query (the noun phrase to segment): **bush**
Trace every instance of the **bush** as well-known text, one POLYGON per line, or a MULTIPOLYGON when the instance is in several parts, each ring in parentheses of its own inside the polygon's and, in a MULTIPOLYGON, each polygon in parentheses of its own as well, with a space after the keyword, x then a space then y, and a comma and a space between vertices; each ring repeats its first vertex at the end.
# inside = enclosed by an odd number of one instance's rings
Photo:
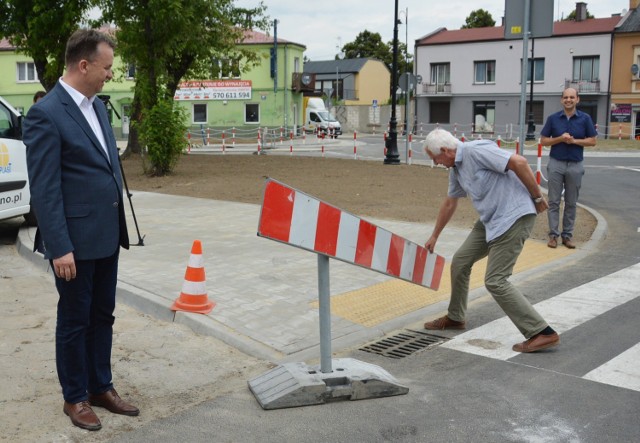
POLYGON ((176 105, 170 100, 161 100, 144 115, 138 127, 140 140, 145 148, 146 158, 149 162, 150 166, 145 165, 146 173, 153 176, 161 176, 170 174, 177 163, 185 145, 184 135, 187 131, 186 116, 184 109, 176 105))

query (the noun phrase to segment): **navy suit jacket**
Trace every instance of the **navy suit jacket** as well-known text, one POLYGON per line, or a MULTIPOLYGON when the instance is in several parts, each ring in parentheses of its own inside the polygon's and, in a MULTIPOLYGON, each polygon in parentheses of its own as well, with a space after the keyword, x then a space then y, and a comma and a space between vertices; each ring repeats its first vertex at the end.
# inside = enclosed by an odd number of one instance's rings
POLYGON ((107 144, 109 159, 79 107, 59 82, 50 92, 30 109, 24 121, 23 134, 24 142, 27 147, 27 161, 32 203, 38 222, 38 227, 34 248, 42 252, 47 259, 54 259, 73 251, 76 260, 89 260, 103 258, 113 255, 120 246, 128 248, 129 242, 123 204, 122 177, 115 138, 109 122, 105 105, 97 98, 93 104, 107 144))

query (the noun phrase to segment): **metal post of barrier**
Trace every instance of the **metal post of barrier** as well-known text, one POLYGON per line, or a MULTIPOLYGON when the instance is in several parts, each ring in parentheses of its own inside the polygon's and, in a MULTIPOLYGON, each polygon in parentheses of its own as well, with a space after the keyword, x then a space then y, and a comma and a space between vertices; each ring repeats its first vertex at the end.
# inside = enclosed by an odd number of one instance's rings
POLYGON ((232 129, 232 146, 235 147, 235 138, 236 130, 234 126, 232 129))
POLYGON ((303 127, 302 130, 302 134, 303 140, 303 144, 306 144, 306 131, 303 127))
POLYGON ((207 138, 206 145, 209 146, 210 144, 210 128, 207 128, 207 138))
POLYGON ((458 138, 457 137, 457 123, 454 123, 454 137, 458 138))
POLYGON ((501 137, 502 136, 498 135, 497 140, 497 146, 500 147, 501 147, 501 137))
POLYGON ((187 152, 190 153, 191 149, 191 134, 189 130, 187 133, 187 152))
POLYGON ((290 155, 294 154, 293 153, 293 131, 290 131, 290 155))
POLYGON ((618 140, 621 140, 622 138, 622 126, 620 122, 619 127, 618 136, 618 140))
POLYGON ((222 149, 223 155, 225 152, 225 147, 226 149, 225 142, 225 131, 223 130, 221 135, 222 139, 222 149))
POLYGON ((515 148, 515 152, 518 153, 520 152, 520 141, 518 136, 516 139, 515 148))
POLYGON ((280 130, 280 143, 282 146, 283 142, 283 128, 281 125, 280 130))
POLYGON ((318 266, 319 313, 320 344, 321 364, 321 373, 332 373, 331 344, 331 322, 330 299, 329 257, 322 254, 317 254, 318 266))

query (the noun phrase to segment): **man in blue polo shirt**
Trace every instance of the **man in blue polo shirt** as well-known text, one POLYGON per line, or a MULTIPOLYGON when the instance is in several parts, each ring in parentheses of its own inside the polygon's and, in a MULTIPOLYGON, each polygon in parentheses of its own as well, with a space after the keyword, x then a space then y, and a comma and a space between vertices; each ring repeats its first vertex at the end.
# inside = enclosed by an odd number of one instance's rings
POLYGON ((572 239, 576 215, 577 204, 582 178, 584 174, 583 159, 583 147, 588 146, 595 146, 597 133, 591 118, 588 114, 577 110, 577 105, 580 101, 577 91, 572 88, 568 88, 563 91, 561 102, 564 109, 549 116, 541 132, 541 144, 545 146, 551 146, 550 156, 547 167, 548 181, 548 196, 549 204, 548 213, 549 235, 548 247, 556 249, 559 235, 562 240, 562 244, 571 249, 575 248, 575 244, 572 239), (559 230, 560 201, 564 189, 564 207, 562 227, 562 231, 559 230))

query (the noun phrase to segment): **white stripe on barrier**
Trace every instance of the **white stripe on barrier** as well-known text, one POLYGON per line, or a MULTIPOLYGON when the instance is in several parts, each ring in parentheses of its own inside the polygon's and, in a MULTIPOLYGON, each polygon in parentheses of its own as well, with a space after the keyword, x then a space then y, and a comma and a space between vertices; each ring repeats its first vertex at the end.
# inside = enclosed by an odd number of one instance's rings
POLYGON ((389 255, 391 237, 391 233, 383 229, 377 228, 376 233, 374 247, 371 266, 372 269, 385 273, 387 269, 387 263, 389 255))
POLYGON ((342 211, 340 215, 340 222, 337 240, 336 257, 351 263, 355 261, 356 252, 360 219, 346 212, 342 211))
POLYGON ((433 279, 433 271, 435 268, 437 258, 436 254, 431 253, 427 255, 427 259, 425 260, 425 264, 423 277, 422 281, 423 285, 430 286, 431 282, 433 279))
POLYGON ((319 201, 300 193, 296 193, 294 203, 289 242, 304 248, 310 249, 314 249, 319 206, 319 201))
POLYGON ((405 242, 402 259, 401 269, 400 273, 400 277, 408 280, 412 280, 416 254, 417 254, 417 245, 412 243, 405 242))

